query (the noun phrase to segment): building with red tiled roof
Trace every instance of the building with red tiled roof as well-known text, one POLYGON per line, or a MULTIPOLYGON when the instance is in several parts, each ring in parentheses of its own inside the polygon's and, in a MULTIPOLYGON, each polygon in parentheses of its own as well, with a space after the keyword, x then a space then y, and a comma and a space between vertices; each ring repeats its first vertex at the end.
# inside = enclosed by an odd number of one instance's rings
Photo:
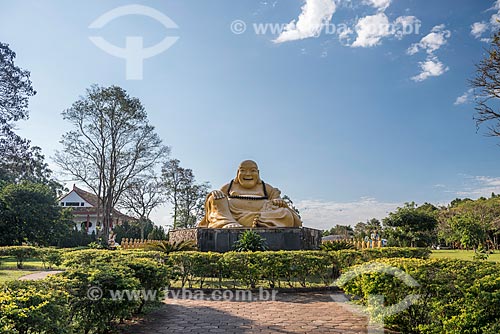
MULTIPOLYGON (((97 231, 101 226, 101 222, 103 214, 102 209, 102 204, 100 207, 100 222, 97 221, 97 210, 98 198, 96 195, 86 191, 73 185, 73 189, 67 194, 63 196, 59 199, 59 205, 63 207, 71 208, 73 213, 73 219, 78 230, 86 230, 88 234, 92 234, 94 231, 97 235, 97 231)), ((114 226, 119 225, 125 221, 130 221, 135 219, 122 213, 115 209, 112 210, 112 222, 110 228, 110 232, 114 226)))

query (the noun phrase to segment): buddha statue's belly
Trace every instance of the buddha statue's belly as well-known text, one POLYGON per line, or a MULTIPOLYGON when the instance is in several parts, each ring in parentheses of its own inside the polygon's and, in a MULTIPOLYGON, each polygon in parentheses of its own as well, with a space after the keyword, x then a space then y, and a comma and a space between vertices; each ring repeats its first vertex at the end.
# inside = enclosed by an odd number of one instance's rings
POLYGON ((244 212, 260 212, 262 209, 264 205, 267 200, 250 200, 240 199, 230 198, 228 199, 231 211, 244 212))

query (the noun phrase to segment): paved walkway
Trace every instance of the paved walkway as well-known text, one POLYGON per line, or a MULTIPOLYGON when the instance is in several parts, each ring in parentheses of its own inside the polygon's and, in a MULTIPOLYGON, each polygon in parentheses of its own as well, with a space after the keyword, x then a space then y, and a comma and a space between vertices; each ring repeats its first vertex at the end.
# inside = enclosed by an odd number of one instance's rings
MULTIPOLYGON (((340 303, 334 302, 330 292, 313 292, 311 293, 277 293, 275 301, 256 301, 250 302, 228 301, 218 301, 206 299, 179 299, 169 298, 161 308, 150 314, 141 323, 125 328, 121 333, 128 334, 217 333, 279 333, 283 334, 292 333, 346 333, 350 334, 367 333, 367 318, 351 313, 340 303)), ((343 297, 341 293, 335 293, 336 300, 343 297)))
POLYGON ((27 275, 20 277, 19 280, 38 280, 43 279, 49 275, 52 275, 63 272, 64 271, 55 270, 51 270, 53 271, 43 271, 27 275))

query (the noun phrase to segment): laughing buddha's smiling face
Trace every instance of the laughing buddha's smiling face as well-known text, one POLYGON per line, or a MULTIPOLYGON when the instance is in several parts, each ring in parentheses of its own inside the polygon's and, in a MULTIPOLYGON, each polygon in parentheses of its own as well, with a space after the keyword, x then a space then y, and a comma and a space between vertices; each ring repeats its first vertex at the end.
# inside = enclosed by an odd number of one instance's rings
POLYGON ((238 171, 237 178, 238 182, 243 188, 250 189, 255 187, 260 181, 258 168, 255 162, 251 161, 245 161, 240 164, 238 171))

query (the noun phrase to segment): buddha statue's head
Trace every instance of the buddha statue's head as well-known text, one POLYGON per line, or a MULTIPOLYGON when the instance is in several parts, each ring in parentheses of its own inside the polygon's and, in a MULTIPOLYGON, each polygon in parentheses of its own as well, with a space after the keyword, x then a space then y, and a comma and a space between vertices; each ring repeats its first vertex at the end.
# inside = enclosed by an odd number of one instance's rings
POLYGON ((246 160, 240 163, 235 181, 237 183, 244 188, 250 189, 255 187, 257 184, 261 184, 262 182, 260 178, 257 164, 251 160, 246 160))

